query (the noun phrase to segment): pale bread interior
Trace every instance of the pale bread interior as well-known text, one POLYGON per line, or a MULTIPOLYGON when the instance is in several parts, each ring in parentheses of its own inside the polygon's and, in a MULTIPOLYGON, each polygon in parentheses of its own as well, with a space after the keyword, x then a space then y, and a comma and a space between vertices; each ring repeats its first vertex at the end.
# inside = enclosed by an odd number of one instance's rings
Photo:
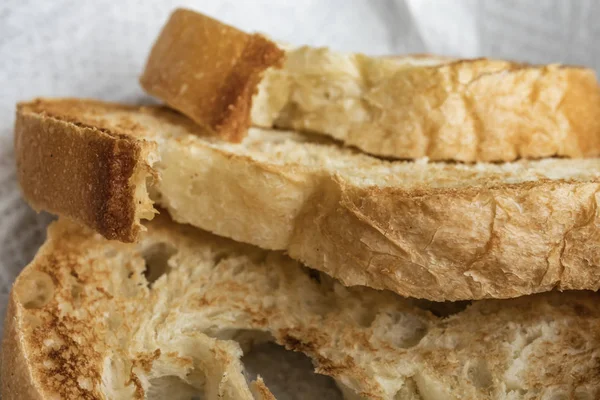
MULTIPOLYGON (((296 47, 278 42, 279 47, 286 51, 286 61, 283 69, 268 68, 253 98, 251 113, 252 123, 260 127, 271 127, 277 124, 291 126, 294 116, 285 113, 284 109, 292 100, 301 103, 307 112, 328 106, 335 111, 335 100, 344 100, 349 112, 343 119, 352 120, 353 114, 366 117, 366 111, 360 99, 368 89, 368 83, 374 84, 378 78, 385 78, 388 74, 411 68, 438 66, 452 61, 454 59, 429 55, 420 57, 410 56, 373 58, 361 54, 336 52, 326 48, 313 48, 306 46, 296 47)), ((330 116, 332 120, 342 116, 336 114, 330 116)), ((342 123, 339 129, 343 129, 346 125, 342 123)), ((336 136, 344 136, 340 133, 336 136)))
POLYGON ((406 57, 373 57, 360 54, 343 54, 327 48, 280 46, 259 35, 251 35, 191 10, 179 9, 174 12, 157 38, 140 81, 145 90, 227 140, 238 142, 245 136, 250 125, 297 130, 335 138, 345 145, 354 146, 369 154, 400 159, 430 158, 437 161, 453 160, 466 162, 489 161, 511 161, 521 158, 535 159, 554 156, 587 157, 600 155, 600 89, 593 69, 558 64, 536 65, 493 59, 456 59, 427 55, 410 55, 406 57), (213 121, 226 114, 228 123, 213 121), (248 45, 258 39, 264 46, 248 45), (244 49, 242 56, 234 49, 244 49))
MULTIPOLYGON (((159 143, 159 152, 165 148, 173 159, 184 158, 190 147, 208 147, 255 160, 266 165, 283 166, 294 172, 307 172, 337 175, 357 186, 393 187, 409 191, 415 189, 475 187, 486 187, 535 181, 543 179, 560 180, 589 180, 600 176, 600 158, 574 159, 551 158, 536 160, 524 160, 508 163, 480 163, 472 164, 432 162, 425 158, 414 161, 390 161, 363 154, 359 151, 342 147, 327 139, 288 131, 251 128, 242 143, 234 144, 208 136, 195 136, 186 128, 148 115, 125 112, 105 113, 99 122, 109 126, 118 127, 121 121, 133 120, 145 128, 139 131, 142 135, 159 143)), ((189 177, 181 174, 182 180, 189 177)))
POLYGON ((448 305, 403 298, 391 293, 362 288, 349 289, 326 276, 304 268, 281 253, 264 251, 174 224, 161 218, 151 223, 140 244, 128 245, 106 240, 63 220, 51 226, 48 243, 15 283, 14 295, 18 305, 16 318, 34 382, 42 387, 45 395, 89 392, 112 399, 147 398, 188 399, 194 395, 209 399, 236 399, 269 398, 259 381, 253 398, 240 361, 243 350, 265 340, 272 340, 313 358, 317 372, 333 376, 347 398, 412 399, 528 399, 573 397, 592 400, 600 388, 597 361, 600 356, 600 313, 597 295, 589 292, 551 293, 510 300, 448 305))

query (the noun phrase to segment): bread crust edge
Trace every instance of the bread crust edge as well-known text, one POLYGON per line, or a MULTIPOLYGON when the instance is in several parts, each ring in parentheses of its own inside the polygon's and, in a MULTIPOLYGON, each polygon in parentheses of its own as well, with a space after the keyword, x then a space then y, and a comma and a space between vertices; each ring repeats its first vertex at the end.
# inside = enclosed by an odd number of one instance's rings
POLYGON ((144 184, 146 177, 154 175, 146 159, 154 150, 155 144, 132 137, 85 125, 67 119, 54 117, 41 107, 43 100, 37 99, 32 102, 17 104, 14 148, 17 167, 17 176, 22 193, 27 202, 36 210, 43 210, 73 219, 97 231, 107 238, 128 242, 135 242, 143 228, 140 223, 138 213, 141 204, 136 197, 136 186, 144 184))
POLYGON ((13 288, 9 297, 8 307, 6 312, 4 334, 2 342, 1 362, 0 365, 2 372, 0 376, 1 382, 1 397, 6 400, 42 400, 43 398, 32 376, 23 346, 23 341, 22 332, 17 325, 20 320, 19 314, 21 305, 13 288))

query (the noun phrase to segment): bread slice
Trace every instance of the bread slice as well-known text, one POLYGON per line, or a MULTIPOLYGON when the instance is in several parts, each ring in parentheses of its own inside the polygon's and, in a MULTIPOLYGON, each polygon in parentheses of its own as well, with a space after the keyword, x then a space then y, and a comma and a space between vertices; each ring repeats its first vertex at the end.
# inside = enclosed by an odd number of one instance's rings
MULTIPOLYGON (((2 399, 190 399, 252 399, 252 395, 243 374, 242 352, 260 340, 271 340, 312 357, 317 372, 334 377, 347 399, 551 399, 563 398, 594 399, 600 397, 600 296, 590 292, 549 293, 510 300, 484 300, 469 305, 429 303, 366 288, 347 288, 324 275, 308 270, 279 252, 269 252, 204 233, 159 217, 153 220, 137 245, 108 241, 75 224, 62 220, 50 226, 47 242, 17 280, 11 294, 2 354, 2 399)), ((256 398, 269 398, 267 386, 259 384, 256 398)))
MULTIPOLYGON (((107 238, 133 242, 143 228, 138 221, 142 218, 151 220, 154 211, 146 189, 146 180, 157 178, 152 166, 156 159, 156 143, 135 138, 129 135, 85 124, 76 117, 59 119, 49 118, 42 109, 33 110, 28 107, 18 111, 15 132, 15 150, 18 175, 22 192, 35 209, 68 215, 103 234, 107 238)), ((122 110, 121 106, 115 106, 114 110, 122 110)), ((104 109, 111 107, 106 103, 104 109)))
MULTIPOLYGON (((600 154, 600 91, 593 69, 556 65, 536 66, 489 59, 455 60, 433 57, 374 58, 358 54, 342 54, 323 48, 287 48, 284 68, 268 68, 262 77, 256 74, 245 76, 236 72, 244 62, 239 61, 239 51, 222 50, 235 47, 249 56, 251 47, 245 44, 256 38, 195 12, 181 9, 174 12, 156 41, 140 81, 145 90, 202 124, 216 128, 225 139, 239 141, 246 133, 249 121, 258 126, 296 129, 326 135, 374 155, 409 159, 427 157, 433 160, 484 161, 508 161, 520 158, 539 158, 551 156, 586 157, 600 154), (245 121, 218 129, 223 114, 232 121, 245 121), (232 95, 242 91, 244 96, 232 95)), ((253 53, 257 60, 270 60, 279 67, 279 53, 269 59, 261 45, 253 53)), ((271 63, 257 61, 253 64, 265 68, 271 63)), ((267 54, 275 54, 273 43, 267 54)))
MULTIPOLYGON (((465 165, 444 163, 383 161, 340 146, 332 142, 295 133, 252 129, 241 144, 231 144, 202 132, 190 120, 165 108, 120 106, 87 100, 37 100, 18 106, 16 131, 18 174, 25 196, 33 205, 85 222, 94 221, 96 214, 69 206, 63 198, 78 198, 83 190, 92 199, 96 181, 112 187, 120 184, 110 182, 110 163, 97 166, 96 174, 74 174, 83 160, 88 160, 98 150, 85 146, 93 135, 105 135, 114 143, 125 139, 135 146, 154 148, 148 157, 161 160, 152 165, 160 178, 148 188, 154 201, 167 209, 176 221, 191 224, 211 232, 267 249, 287 251, 291 257, 341 280, 347 285, 363 285, 436 301, 487 298, 507 298, 555 289, 600 289, 600 217, 598 210, 600 183, 600 159, 551 159, 500 164, 465 165), (82 150, 66 151, 65 143, 82 150), (52 191, 37 183, 50 182, 52 191)), ((143 200, 139 208, 134 196, 122 196, 111 207, 119 209, 148 211, 150 200, 143 200)), ((147 193, 144 175, 128 193, 147 193)), ((146 166, 144 158, 138 156, 136 163, 146 166)))
POLYGON ((183 9, 175 11, 161 33, 161 39, 155 43, 149 56, 141 83, 146 90, 156 96, 165 100, 171 106, 189 115, 198 123, 218 133, 227 140, 240 141, 250 125, 250 108, 254 94, 265 70, 270 67, 281 67, 284 53, 276 44, 259 34, 247 34, 204 15, 183 9), (174 62, 165 68, 167 60, 174 62))

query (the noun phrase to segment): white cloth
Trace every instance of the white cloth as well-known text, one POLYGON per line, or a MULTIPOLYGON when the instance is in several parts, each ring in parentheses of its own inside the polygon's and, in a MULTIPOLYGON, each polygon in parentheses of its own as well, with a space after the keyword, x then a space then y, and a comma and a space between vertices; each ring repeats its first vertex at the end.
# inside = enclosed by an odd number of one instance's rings
POLYGON ((535 62, 561 62, 600 67, 600 53, 595 48, 600 31, 595 28, 600 17, 600 2, 589 0, 514 0, 506 1, 484 0, 296 0, 272 1, 106 0, 83 1, 75 0, 1 0, 0 5, 0 187, 0 314, 3 318, 10 285, 22 267, 30 261, 43 240, 50 216, 33 212, 21 199, 16 185, 12 141, 15 102, 38 96, 76 96, 134 103, 145 96, 136 82, 151 44, 171 10, 179 6, 186 6, 206 13, 248 31, 261 31, 276 39, 295 44, 307 44, 375 55, 423 51, 464 57, 489 56, 535 62))

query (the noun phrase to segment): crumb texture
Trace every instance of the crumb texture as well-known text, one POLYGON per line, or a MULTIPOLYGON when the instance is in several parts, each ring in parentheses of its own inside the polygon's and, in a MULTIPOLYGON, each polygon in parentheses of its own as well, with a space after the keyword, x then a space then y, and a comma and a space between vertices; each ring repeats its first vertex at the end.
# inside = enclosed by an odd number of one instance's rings
POLYGON ((162 107, 137 108, 80 100, 39 100, 39 107, 61 120, 77 120, 81 124, 124 135, 134 142, 154 145, 159 159, 154 171, 161 176, 150 190, 153 200, 168 210, 176 221, 193 225, 220 235, 267 249, 287 251, 291 257, 341 280, 345 285, 360 285, 390 290, 408 297, 425 297, 435 301, 514 297, 551 290, 600 289, 600 250, 597 244, 600 233, 598 207, 600 183, 600 158, 525 160, 509 163, 480 163, 472 165, 417 161, 386 161, 343 147, 327 139, 290 132, 253 128, 241 143, 235 144, 217 138, 179 114, 162 107))
POLYGON ((347 398, 394 399, 536 399, 557 397, 593 399, 600 395, 599 361, 600 357, 600 313, 597 294, 590 292, 547 293, 509 300, 483 300, 455 307, 397 296, 391 292, 362 288, 347 288, 325 275, 307 269, 281 253, 262 250, 172 223, 162 216, 151 222, 138 244, 124 244, 106 240, 63 219, 51 226, 47 242, 16 282, 12 295, 13 304, 9 316, 18 347, 9 349, 10 339, 4 343, 2 363, 21 377, 23 384, 15 387, 15 375, 2 373, 3 398, 21 398, 29 390, 39 398, 94 399, 190 398, 197 395, 207 399, 273 399, 262 380, 249 384, 243 376, 242 351, 268 339, 311 357, 317 372, 333 377, 347 398), (15 354, 27 360, 24 370, 9 368, 15 354))
POLYGON ((325 48, 304 47, 288 50, 283 68, 269 70, 261 82, 252 107, 252 120, 258 126, 300 130, 326 135, 371 154, 406 159, 425 157, 435 160, 456 160, 466 162, 489 161, 510 161, 520 158, 541 158, 550 156, 587 157, 600 154, 600 90, 593 69, 557 65, 537 66, 488 59, 458 60, 429 57, 372 58, 359 54, 340 54, 325 48))
POLYGON ((150 94, 156 96, 224 139, 237 142, 245 135, 250 123, 250 109, 253 97, 265 70, 270 67, 280 67, 284 54, 273 42, 258 34, 248 34, 208 17, 186 9, 178 9, 171 16, 151 50, 144 72, 140 79, 141 86, 150 94))
POLYGON ((520 158, 541 158, 551 156, 588 157, 600 154, 600 90, 594 71, 586 68, 557 65, 536 66, 490 59, 455 60, 436 56, 411 56, 391 58, 376 58, 358 54, 343 54, 324 48, 299 47, 283 49, 260 35, 245 33, 197 12, 181 9, 175 11, 157 38, 140 81, 145 90, 230 141, 238 142, 245 136, 250 125, 307 131, 335 138, 348 145, 379 156, 410 159, 428 157, 433 160, 484 161, 510 161, 520 158))

